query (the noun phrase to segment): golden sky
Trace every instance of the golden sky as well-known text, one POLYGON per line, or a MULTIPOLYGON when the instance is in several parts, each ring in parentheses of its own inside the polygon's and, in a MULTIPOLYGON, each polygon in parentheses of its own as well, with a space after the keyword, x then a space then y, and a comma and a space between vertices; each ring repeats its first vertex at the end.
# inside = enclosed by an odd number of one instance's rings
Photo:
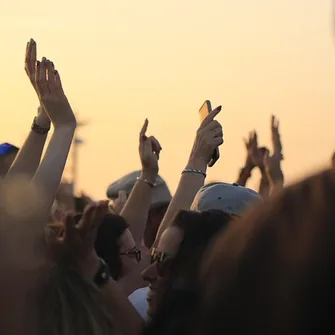
MULTIPOLYGON (((199 121, 198 110, 205 99, 211 100, 213 105, 223 104, 223 111, 219 117, 224 127, 226 143, 221 147, 221 160, 208 174, 208 178, 233 182, 244 163, 245 151, 242 139, 252 129, 258 130, 261 145, 269 145, 270 136, 269 127, 272 112, 280 118, 285 160, 283 166, 287 180, 292 181, 327 164, 334 149, 335 101, 335 52, 331 0, 182 0, 156 1, 118 0, 72 1, 60 0, 52 3, 39 0, 0 0, 0 88, 1 92, 0 107, 2 115, 0 141, 6 141, 21 145, 30 127, 38 102, 23 69, 24 54, 27 40, 32 37, 38 42, 39 57, 45 56, 53 60, 61 75, 64 87, 71 103, 82 119, 91 120, 90 125, 79 132, 87 143, 80 149, 79 187, 97 198, 104 197, 107 185, 123 174, 139 167, 137 150, 138 133, 145 118, 150 118, 149 132, 160 140, 163 148, 160 171, 173 191, 186 163, 199 121)), ((249 186, 257 186, 257 172, 249 186)))

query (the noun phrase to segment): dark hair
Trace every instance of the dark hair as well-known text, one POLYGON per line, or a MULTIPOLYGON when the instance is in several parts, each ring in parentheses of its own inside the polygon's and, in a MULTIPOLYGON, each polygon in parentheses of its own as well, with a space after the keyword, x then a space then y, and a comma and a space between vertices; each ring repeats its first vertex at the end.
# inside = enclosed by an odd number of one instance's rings
POLYGON ((120 237, 128 227, 128 226, 124 218, 120 216, 111 214, 106 214, 104 219, 98 230, 95 244, 95 248, 97 255, 103 259, 107 264, 109 268, 112 277, 115 281, 121 276, 122 272, 122 263, 120 253, 120 237))
POLYGON ((158 230, 158 229, 163 218, 169 205, 169 202, 165 202, 151 207, 149 211, 147 222, 144 234, 144 242, 145 246, 149 249, 151 248, 155 241, 158 230))
POLYGON ((316 175, 290 187, 242 220, 240 225, 232 225, 225 234, 219 235, 203 267, 199 290, 201 294, 201 301, 197 324, 198 334, 275 334, 300 335, 334 333, 335 327, 333 320, 335 293, 335 208, 334 204, 335 194, 335 171, 327 171, 316 175))
POLYGON ((195 212, 182 210, 175 218, 173 225, 183 230, 184 234, 183 238, 176 256, 172 261, 169 267, 168 273, 163 282, 164 291, 160 293, 157 312, 148 326, 144 333, 157 335, 166 334, 183 334, 194 309, 197 303, 198 296, 195 288, 195 280, 197 276, 200 262, 208 245, 216 234, 227 227, 228 222, 232 219, 230 215, 218 210, 214 210, 203 212, 195 212))

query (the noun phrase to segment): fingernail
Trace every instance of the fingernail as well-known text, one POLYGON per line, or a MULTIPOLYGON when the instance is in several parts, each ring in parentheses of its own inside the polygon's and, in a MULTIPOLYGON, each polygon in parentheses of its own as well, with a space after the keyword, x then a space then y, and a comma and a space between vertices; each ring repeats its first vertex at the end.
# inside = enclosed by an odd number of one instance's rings
POLYGON ((218 105, 218 109, 220 112, 222 108, 221 104, 219 107, 218 105))
POLYGON ((44 58, 43 56, 42 61, 46 61, 47 60, 45 56, 44 58))
POLYGON ((55 75, 58 75, 58 71, 56 69, 54 72, 55 75))

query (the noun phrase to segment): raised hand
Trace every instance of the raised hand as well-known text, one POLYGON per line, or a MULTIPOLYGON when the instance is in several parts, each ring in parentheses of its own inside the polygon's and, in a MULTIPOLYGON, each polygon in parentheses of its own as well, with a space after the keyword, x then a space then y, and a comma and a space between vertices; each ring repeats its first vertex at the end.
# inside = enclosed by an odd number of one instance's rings
POLYGON ((283 173, 281 169, 281 160, 283 160, 282 148, 279 131, 279 123, 278 119, 274 116, 272 116, 271 121, 272 144, 273 146, 273 153, 271 156, 268 151, 264 154, 264 164, 265 170, 268 176, 271 183, 274 184, 279 184, 282 186, 284 179, 283 173))
POLYGON ((54 67, 53 63, 45 58, 43 58, 41 62, 36 62, 35 76, 36 88, 41 104, 51 120, 55 128, 69 125, 72 127, 76 125, 76 120, 71 107, 64 93, 58 71, 54 67))
POLYGON ((253 168, 254 167, 258 167, 262 169, 263 167, 263 159, 266 149, 262 149, 258 147, 258 137, 256 131, 254 131, 249 134, 249 138, 244 140, 247 151, 247 161, 246 165, 247 165, 253 168))
POLYGON ((48 244, 50 249, 56 256, 71 262, 73 265, 77 266, 79 271, 84 275, 89 277, 94 276, 99 265, 99 260, 94 249, 94 245, 98 228, 108 210, 108 201, 103 201, 96 204, 90 204, 85 210, 78 223, 72 213, 66 216, 64 224, 64 229, 61 235, 50 234, 48 237, 48 244))
POLYGON ((212 156, 214 150, 219 146, 223 144, 223 133, 221 124, 217 120, 213 120, 220 112, 223 107, 219 106, 212 111, 202 122, 197 132, 196 138, 193 147, 190 160, 199 160, 208 164, 212 156))
MULTIPOLYGON (((35 41, 32 38, 27 44, 26 50, 25 61, 25 72, 26 72, 31 83, 37 94, 38 94, 35 78, 36 78, 37 46, 35 41)), ((43 107, 40 106, 38 109, 37 117, 35 121, 38 125, 44 128, 49 128, 50 126, 50 120, 48 116, 45 112, 43 107)))
POLYGON ((139 141, 139 153, 142 166, 142 172, 146 178, 150 178, 150 182, 151 181, 155 182, 159 169, 158 163, 159 159, 160 152, 162 148, 158 140, 154 136, 147 137, 146 133, 149 123, 147 119, 146 119, 142 128, 140 132, 139 141))
POLYGON ((273 148, 273 155, 278 156, 281 160, 283 159, 282 152, 282 146, 279 131, 279 120, 273 115, 272 114, 271 121, 271 136, 273 148))

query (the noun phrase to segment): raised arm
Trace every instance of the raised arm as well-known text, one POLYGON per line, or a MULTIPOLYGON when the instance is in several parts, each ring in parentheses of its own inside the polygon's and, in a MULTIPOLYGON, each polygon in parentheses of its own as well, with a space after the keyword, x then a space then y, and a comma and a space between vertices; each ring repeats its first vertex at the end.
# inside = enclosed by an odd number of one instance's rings
POLYGON ((36 83, 40 101, 51 121, 54 127, 54 131, 44 157, 33 179, 34 184, 36 185, 43 196, 40 211, 40 220, 46 223, 48 217, 58 189, 71 145, 76 125, 76 120, 71 107, 64 93, 59 74, 55 69, 53 63, 44 58, 42 62, 36 64, 36 83))
MULTIPOLYGON (((46 142, 47 134, 50 128, 50 120, 45 112, 43 107, 39 107, 37 116, 34 119, 33 124, 27 138, 17 155, 16 158, 6 176, 6 179, 10 179, 15 178, 16 175, 23 174, 29 179, 31 179, 35 173, 39 165, 45 143, 46 142)), ((36 45, 35 41, 31 39, 27 44, 25 60, 25 70, 36 92, 37 90, 35 79, 36 57, 36 45)))
POLYGON ((87 206, 81 219, 77 225, 72 214, 66 216, 64 227, 64 234, 61 236, 49 235, 48 239, 50 251, 54 254, 63 257, 72 262, 71 266, 74 266, 83 277, 96 285, 100 289, 100 293, 104 296, 109 307, 109 311, 115 321, 115 326, 120 334, 131 335, 139 335, 144 325, 142 319, 127 298, 120 286, 113 279, 109 278, 107 266, 103 266, 94 249, 94 244, 98 227, 107 211, 107 202, 101 202, 87 206))
POLYGON ((246 186, 247 180, 251 177, 251 173, 256 166, 257 149, 257 136, 256 132, 251 132, 248 139, 244 139, 245 147, 246 147, 247 155, 246 161, 244 166, 240 171, 239 178, 238 176, 237 183, 242 186, 246 186))
POLYGON ((186 167, 183 171, 180 181, 175 194, 171 201, 166 213, 159 228, 154 246, 156 245, 163 231, 168 227, 176 213, 183 209, 189 209, 193 201, 196 194, 203 185, 206 177, 207 166, 215 149, 223 143, 223 136, 222 127, 220 123, 214 119, 221 110, 221 105, 211 112, 201 124, 197 132, 196 138, 186 167))
POLYGON ((142 171, 141 175, 136 182, 125 205, 121 211, 120 215, 125 218, 129 226, 130 230, 137 245, 139 245, 142 241, 144 233, 151 202, 153 188, 155 187, 156 179, 158 175, 159 168, 158 164, 159 156, 161 149, 160 143, 153 136, 147 137, 146 133, 148 125, 148 120, 145 120, 145 122, 140 133, 139 140, 139 153, 142 167, 142 171))
POLYGON ((271 193, 279 191, 283 188, 284 182, 284 176, 283 172, 281 168, 281 162, 283 159, 282 150, 282 146, 279 131, 279 120, 274 116, 272 116, 271 121, 271 128, 272 140, 273 152, 272 156, 267 152, 264 158, 264 162, 265 170, 267 174, 271 188, 271 193))

